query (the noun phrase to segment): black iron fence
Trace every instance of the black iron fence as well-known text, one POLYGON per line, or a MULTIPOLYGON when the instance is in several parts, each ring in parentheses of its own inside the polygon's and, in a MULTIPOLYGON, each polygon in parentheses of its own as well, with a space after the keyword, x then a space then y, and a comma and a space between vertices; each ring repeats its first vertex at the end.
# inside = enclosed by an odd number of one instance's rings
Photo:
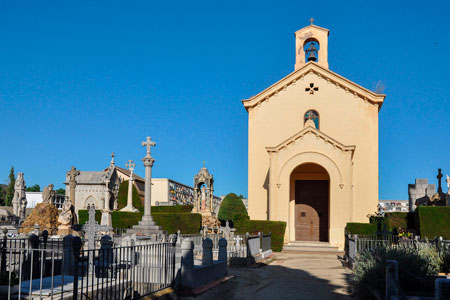
POLYGON ((41 243, 39 237, 32 235, 28 242, 12 242, 12 245, 21 247, 9 247, 7 240, 2 240, 1 255, 1 274, 9 283, 6 294, 0 294, 0 299, 45 299, 135 299, 155 292, 172 285, 175 277, 175 244, 168 242, 159 243, 149 242, 145 244, 118 247, 114 247, 110 236, 104 236, 101 240, 101 247, 97 249, 85 249, 85 245, 79 237, 64 240, 64 246, 54 248, 51 244, 41 243))

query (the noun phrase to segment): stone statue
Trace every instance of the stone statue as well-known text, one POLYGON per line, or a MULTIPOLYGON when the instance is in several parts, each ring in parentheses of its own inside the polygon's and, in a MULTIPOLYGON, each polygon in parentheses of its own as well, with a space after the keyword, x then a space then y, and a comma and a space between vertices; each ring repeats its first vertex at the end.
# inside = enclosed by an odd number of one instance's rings
POLYGON ((42 196, 43 203, 48 203, 53 204, 56 196, 56 192, 53 189, 54 185, 53 184, 49 184, 47 188, 46 186, 43 191, 42 196))
POLYGON ((446 193, 450 194, 450 177, 447 173, 446 178, 447 176, 446 183, 447 181, 448 192, 446 193))
POLYGON ((26 187, 24 179, 24 174, 22 173, 18 173, 14 188, 14 196, 12 201, 14 214, 20 218, 21 219, 25 219, 26 209, 27 204, 26 195, 25 193, 26 187))
POLYGON ((201 210, 205 210, 206 208, 206 187, 203 185, 201 189, 201 210))
POLYGON ((73 204, 72 203, 68 197, 67 196, 62 206, 62 210, 60 214, 59 213, 58 222, 61 223, 63 225, 70 226, 74 224, 73 204))

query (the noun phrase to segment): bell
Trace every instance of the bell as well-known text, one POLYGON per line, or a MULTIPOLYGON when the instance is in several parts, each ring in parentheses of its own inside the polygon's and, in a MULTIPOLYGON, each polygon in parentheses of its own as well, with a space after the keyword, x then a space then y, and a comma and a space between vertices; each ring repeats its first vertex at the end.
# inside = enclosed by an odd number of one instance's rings
POLYGON ((316 55, 314 51, 310 51, 312 52, 309 52, 308 61, 316 61, 317 59, 316 55))
POLYGON ((316 53, 317 49, 314 44, 315 43, 311 43, 308 49, 306 50, 307 54, 307 60, 310 61, 317 61, 317 58, 316 53))

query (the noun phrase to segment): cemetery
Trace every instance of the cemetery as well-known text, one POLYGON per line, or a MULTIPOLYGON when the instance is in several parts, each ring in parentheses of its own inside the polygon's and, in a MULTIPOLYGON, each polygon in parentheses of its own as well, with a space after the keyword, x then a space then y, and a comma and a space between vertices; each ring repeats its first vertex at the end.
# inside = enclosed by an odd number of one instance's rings
POLYGON ((219 209, 213 195, 213 177, 204 166, 194 178, 193 205, 173 205, 151 206, 151 169, 155 161, 150 149, 157 144, 148 137, 142 144, 147 150, 143 160, 145 168, 144 199, 143 204, 133 181, 134 162, 130 161, 126 164, 129 169, 127 180, 119 180, 118 186, 125 187, 117 193, 116 204, 104 199, 110 199, 113 191, 105 188, 112 177, 105 176, 115 168, 114 155, 110 169, 101 174, 106 183, 100 189, 90 187, 90 191, 101 191, 104 195, 102 202, 86 201, 87 209, 76 209, 74 204, 85 197, 77 193, 77 184, 81 182, 83 192, 87 177, 98 177, 98 174, 84 175, 73 166, 67 173, 67 195, 59 210, 54 206, 56 194, 51 183, 42 193, 42 199, 27 217, 24 213, 26 203, 24 192, 26 185, 23 172, 17 177, 15 186, 14 209, 15 214, 7 214, 2 225, 3 231, 0 247, 1 297, 7 299, 135 299, 168 289, 190 294, 212 282, 229 279, 227 266, 246 266, 263 260, 272 255, 272 250, 281 251, 280 241, 284 235, 285 224, 267 221, 250 221, 241 199, 233 193, 224 198, 224 207, 219 209), (232 229, 228 220, 235 222, 232 229), (221 215, 224 223, 218 220, 221 215))
MULTIPOLYGON (((379 82, 369 89, 331 70, 329 64, 330 30, 316 25, 312 17, 308 25, 294 32, 291 48, 295 61, 292 72, 263 87, 245 81, 262 71, 251 72, 238 80, 250 95, 241 101, 241 111, 248 123, 241 128, 231 119, 221 119, 230 104, 221 98, 207 100, 218 111, 213 116, 195 95, 188 95, 180 85, 181 79, 194 80, 196 89, 204 88, 216 70, 203 70, 201 65, 187 68, 183 61, 189 52, 207 51, 205 45, 179 51, 182 39, 174 43, 176 64, 166 70, 187 69, 194 74, 196 67, 207 75, 203 82, 194 75, 170 74, 170 92, 181 96, 159 96, 160 82, 145 85, 144 92, 133 82, 157 69, 155 56, 152 67, 141 61, 123 66, 143 69, 135 74, 121 65, 122 79, 115 81, 104 73, 101 78, 113 86, 125 82, 124 98, 114 98, 116 91, 99 90, 97 98, 81 94, 76 97, 89 99, 89 108, 70 98, 70 105, 61 100, 61 108, 70 107, 70 112, 54 113, 50 119, 73 126, 58 135, 76 140, 76 146, 58 142, 32 146, 49 151, 60 150, 51 157, 52 168, 62 168, 41 190, 38 184, 27 187, 26 178, 40 178, 44 172, 21 164, 16 175, 12 166, 8 185, 0 185, 0 237, 0 300, 44 300, 226 299, 450 300, 450 178, 445 161, 418 167, 402 185, 408 194, 408 200, 380 200, 379 158, 388 156, 379 151, 380 129, 391 132, 380 125, 380 115, 385 102, 384 86, 379 82), (239 164, 219 171, 215 164, 192 167, 191 162, 208 155, 225 165, 238 156, 232 151, 244 147, 248 154, 239 164), (218 130, 238 131, 245 127, 247 145, 239 145, 218 130), (101 142, 96 130, 105 134, 104 139, 127 154, 126 161, 101 142), (244 183, 246 191, 241 194, 228 191, 219 197, 224 182, 234 187, 244 183), (436 181, 415 177, 437 169, 436 181), (151 136, 140 139, 148 130, 164 148, 160 152, 151 136), (84 120, 84 114, 91 111, 95 126, 84 120), (124 120, 120 114, 124 105, 132 109, 124 120), (185 172, 191 182, 173 180, 185 172), (154 167, 157 160, 166 168, 159 173, 154 167), (157 116, 160 99, 166 115, 157 116), (136 89, 146 96, 127 95, 136 89), (103 115, 111 115, 105 130, 103 115), (115 99, 102 104, 102 97, 115 99), (108 156, 105 164, 97 155, 108 156), (186 120, 195 125, 187 129, 186 120)), ((82 93, 101 85, 90 78, 82 93)), ((155 48, 156 32, 146 33, 151 48, 155 48)), ((204 32, 205 41, 215 38, 216 31, 204 32)), ((401 167, 389 160, 388 173, 401 167)), ((169 50, 160 41, 160 56, 169 50)), ((201 19, 201 30, 209 29, 207 21, 201 19)), ((30 154, 25 163, 30 164, 38 160, 30 154)), ((134 57, 129 50, 115 56, 134 57)), ((175 30, 179 37, 191 29, 175 30)), ((442 121, 436 131, 448 128, 442 121)), ((163 30, 159 23, 151 29, 163 30)), ((56 122, 49 127, 64 127, 56 122)), ((217 63, 228 62, 223 56, 217 63)), ((438 150, 447 149, 448 145, 441 145, 438 150)), ((212 48, 222 50, 222 44, 212 48)))

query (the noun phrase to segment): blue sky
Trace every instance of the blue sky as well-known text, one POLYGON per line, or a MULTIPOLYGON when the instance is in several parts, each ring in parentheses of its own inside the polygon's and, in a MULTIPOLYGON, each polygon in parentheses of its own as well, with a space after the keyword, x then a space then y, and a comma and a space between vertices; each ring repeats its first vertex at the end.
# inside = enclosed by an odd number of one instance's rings
POLYGON ((156 161, 153 171, 153 177, 168 177, 186 184, 192 184, 193 176, 202 166, 203 159, 215 178, 216 195, 231 192, 247 195, 247 114, 240 101, 257 93, 293 71, 295 48, 294 32, 309 24, 308 19, 314 16, 317 25, 330 29, 329 50, 330 69, 367 88, 374 89, 378 81, 383 82, 387 96, 380 113, 380 199, 407 199, 407 184, 418 178, 428 178, 435 184, 437 168, 441 167, 444 173, 450 173, 450 19, 448 15, 450 6, 447 2, 421 1, 265 1, 243 2, 186 1, 180 2, 144 1, 0 1, 0 8, 0 182, 6 183, 10 167, 24 173, 27 185, 40 184, 42 188, 51 182, 61 188, 65 173, 73 165, 82 170, 100 170, 109 164, 111 151, 115 151, 117 164, 123 167, 129 158, 137 162, 137 174, 144 175, 141 159, 146 151, 140 144, 148 134, 157 144, 152 153, 156 161))

